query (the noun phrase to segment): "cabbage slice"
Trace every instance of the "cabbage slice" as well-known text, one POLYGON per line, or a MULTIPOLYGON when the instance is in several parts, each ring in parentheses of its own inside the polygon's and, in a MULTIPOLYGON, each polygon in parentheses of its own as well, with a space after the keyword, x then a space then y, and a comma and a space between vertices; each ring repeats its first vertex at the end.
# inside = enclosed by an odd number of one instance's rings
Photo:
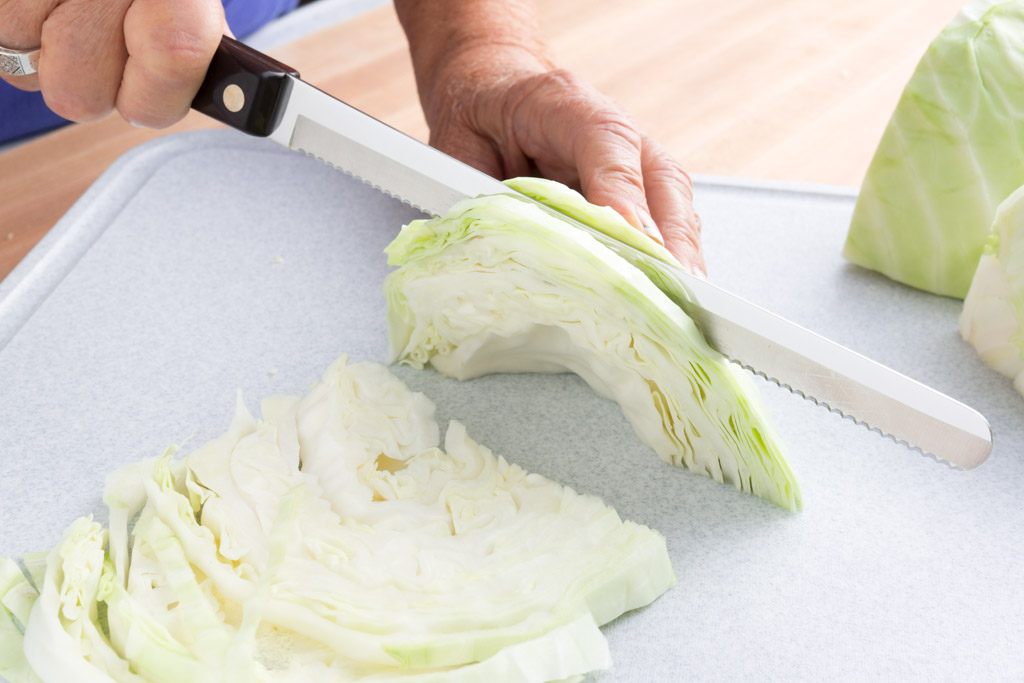
POLYGON ((1024 91, 1019 87, 1024 74, 1024 1, 977 0, 967 5, 930 45, 904 91, 871 162, 858 197, 843 255, 853 262, 920 289, 961 299, 966 295, 982 252, 997 206, 1024 181, 1024 91))
POLYGON ((1011 378, 1017 390, 1024 395, 1024 187, 1017 190, 999 206, 988 241, 966 298, 960 320, 960 335, 974 347, 985 364, 1011 378))
POLYGON ((449 424, 442 447, 431 401, 410 391, 385 368, 371 363, 351 364, 343 356, 306 397, 280 396, 265 400, 260 421, 239 401, 229 431, 179 460, 170 447, 162 456, 127 466, 109 477, 104 497, 111 510, 111 531, 85 517, 74 522, 48 557, 39 596, 14 562, 0 562, 0 670, 14 683, 56 682, 373 681, 484 683, 497 680, 541 683, 572 678, 610 665, 609 649, 599 626, 658 597, 676 582, 661 534, 623 520, 600 501, 518 468, 471 439, 458 421, 449 424))
MULTIPOLYGON (((388 246, 389 263, 400 267, 385 280, 392 359, 421 368, 428 363, 442 373, 463 380, 494 372, 576 372, 599 394, 616 401, 640 438, 665 461, 729 484, 791 510, 801 508, 801 494, 757 389, 749 375, 708 346, 693 323, 651 280, 657 280, 656 268, 645 274, 580 230, 530 202, 498 194, 459 202, 446 217, 414 221, 388 246)), ((508 183, 613 236, 623 235, 668 262, 669 253, 627 225, 615 212, 590 206, 578 193, 550 181, 516 179, 508 183)))

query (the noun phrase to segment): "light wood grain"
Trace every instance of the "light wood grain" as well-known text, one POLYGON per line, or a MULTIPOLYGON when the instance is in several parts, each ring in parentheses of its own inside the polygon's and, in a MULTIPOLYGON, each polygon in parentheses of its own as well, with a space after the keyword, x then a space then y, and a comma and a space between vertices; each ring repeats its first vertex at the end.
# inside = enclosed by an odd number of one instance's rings
MULTIPOLYGON (((960 0, 734 0, 546 0, 539 3, 544 29, 561 64, 583 75, 630 110, 641 128, 663 142, 691 172, 857 186, 906 80, 929 42, 962 4, 960 0)), ((0 279, 11 270, 112 161, 131 148, 156 136, 217 125, 195 113, 165 132, 132 128, 116 117, 66 128, 0 155, 0 279)), ((418 104, 409 57, 393 8, 389 5, 272 51, 274 56, 299 69, 305 79, 410 134, 426 140, 427 128, 418 104)))

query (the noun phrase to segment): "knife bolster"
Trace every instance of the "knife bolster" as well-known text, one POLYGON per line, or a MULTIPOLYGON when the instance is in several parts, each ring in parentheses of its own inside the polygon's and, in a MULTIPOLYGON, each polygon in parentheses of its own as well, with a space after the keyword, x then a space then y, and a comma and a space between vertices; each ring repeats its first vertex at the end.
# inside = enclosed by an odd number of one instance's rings
POLYGON ((263 137, 269 136, 279 124, 291 89, 291 79, 300 76, 296 70, 224 35, 191 107, 231 127, 251 135, 263 137))

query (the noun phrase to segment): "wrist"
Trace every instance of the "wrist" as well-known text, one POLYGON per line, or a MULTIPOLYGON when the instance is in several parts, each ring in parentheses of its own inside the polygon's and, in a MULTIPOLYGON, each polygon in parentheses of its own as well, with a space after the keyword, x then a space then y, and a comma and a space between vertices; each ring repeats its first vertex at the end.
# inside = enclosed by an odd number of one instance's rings
POLYGON ((454 97, 472 97, 483 89, 555 68, 548 48, 542 37, 532 0, 395 0, 395 7, 408 39, 421 102, 430 127, 447 108, 458 105, 454 97))

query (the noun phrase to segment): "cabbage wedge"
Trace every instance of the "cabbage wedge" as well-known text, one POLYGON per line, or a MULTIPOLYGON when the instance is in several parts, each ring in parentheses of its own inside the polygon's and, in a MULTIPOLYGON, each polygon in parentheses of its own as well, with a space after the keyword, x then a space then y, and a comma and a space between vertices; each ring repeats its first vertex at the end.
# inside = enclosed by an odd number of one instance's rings
POLYGON ((999 206, 992 230, 965 301, 960 320, 960 335, 974 347, 985 364, 1012 379, 1015 388, 1024 396, 1024 187, 1021 187, 999 206))
POLYGON ((280 396, 264 400, 259 421, 240 402, 227 433, 177 460, 171 447, 162 455, 122 469, 109 476, 104 499, 110 509, 109 530, 87 517, 75 521, 46 559, 44 572, 26 558, 32 579, 10 560, 0 562, 0 672, 13 683, 266 682, 390 681, 416 683, 544 682, 571 679, 610 665, 609 649, 599 626, 658 597, 676 582, 661 534, 625 521, 600 501, 518 468, 471 439, 458 421, 448 425, 442 450, 432 402, 410 391, 383 367, 372 363, 350 364, 343 356, 306 397, 280 396))
MULTIPOLYGON (((665 460, 792 510, 801 508, 801 494, 756 386, 748 374, 709 347, 692 321, 653 283, 659 280, 656 267, 643 273, 584 232, 533 203, 512 196, 499 195, 460 201, 447 216, 411 222, 387 248, 390 264, 400 267, 385 280, 392 359, 421 368, 428 363, 442 373, 462 380, 497 372, 574 372, 600 395, 615 400, 641 440, 665 460)), ((615 211, 592 206, 579 194, 550 180, 515 179, 509 185, 577 219, 669 262, 670 253, 629 226, 615 211)))
POLYGON ((1024 1, 974 0, 930 44, 901 97, 867 171, 856 205, 843 253, 850 261, 922 290, 964 299, 979 261, 997 206, 1024 182, 1024 91, 1024 1))

